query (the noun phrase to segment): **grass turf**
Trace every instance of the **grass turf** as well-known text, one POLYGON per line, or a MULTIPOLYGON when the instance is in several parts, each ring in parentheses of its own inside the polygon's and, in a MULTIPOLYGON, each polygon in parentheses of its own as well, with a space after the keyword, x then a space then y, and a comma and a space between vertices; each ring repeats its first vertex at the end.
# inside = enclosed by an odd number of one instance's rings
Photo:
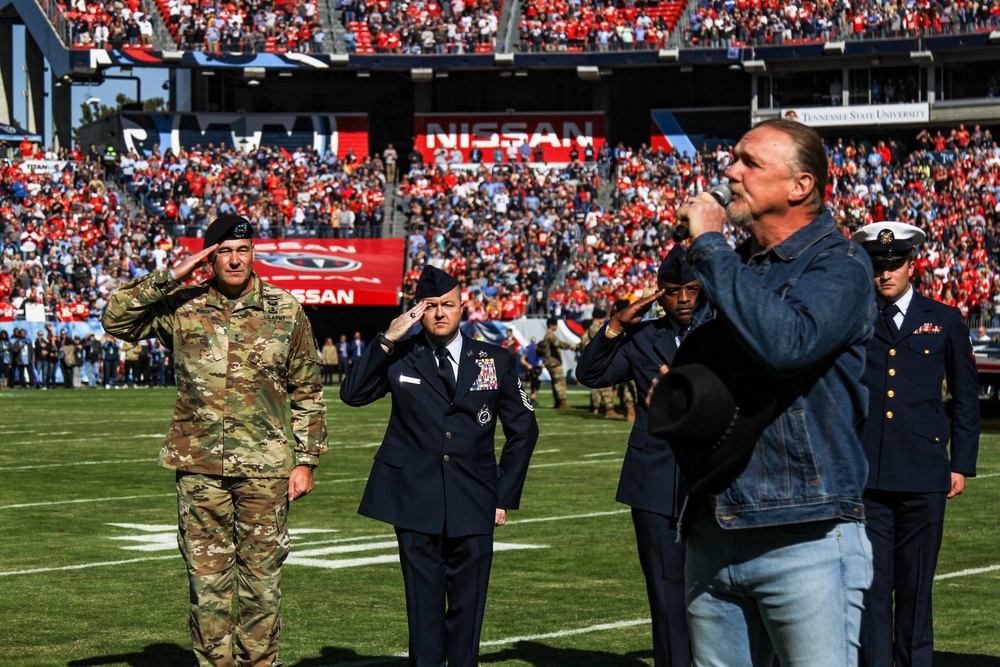
MULTIPOLYGON (((19 667, 114 665, 177 667, 192 664, 186 618, 188 604, 184 568, 175 546, 173 476, 154 461, 173 408, 173 389, 8 392, 0 393, 0 598, 4 603, 0 666, 19 667)), ((652 664, 646 599, 627 508, 613 501, 629 424, 598 418, 585 410, 563 411, 539 408, 540 436, 521 506, 496 533, 496 542, 538 548, 501 551, 495 557, 483 637, 483 665, 628 667, 652 664)), ((364 560, 394 554, 391 527, 356 515, 356 507, 388 414, 388 400, 356 411, 339 403, 335 388, 328 393, 331 448, 316 473, 317 490, 291 507, 292 558, 285 568, 281 659, 291 667, 317 667, 344 663, 402 665, 407 639, 402 584, 398 564, 364 560), (311 564, 294 562, 304 554, 311 564)), ((965 574, 939 579, 935 588, 936 666, 986 667, 1000 665, 1000 537, 1000 438, 995 427, 982 438, 978 479, 970 480, 965 495, 950 502, 938 575, 965 574)), ((570 404, 586 405, 587 393, 571 390, 570 404)))

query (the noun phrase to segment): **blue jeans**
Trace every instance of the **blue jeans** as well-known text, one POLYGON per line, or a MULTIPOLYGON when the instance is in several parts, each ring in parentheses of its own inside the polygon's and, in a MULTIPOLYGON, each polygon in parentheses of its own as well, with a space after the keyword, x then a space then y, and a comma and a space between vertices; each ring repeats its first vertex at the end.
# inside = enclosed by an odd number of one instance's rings
POLYGON ((770 667, 776 654, 783 667, 852 667, 858 664, 859 636, 864 591, 870 586, 873 571, 871 546, 862 523, 834 520, 725 531, 715 524, 708 511, 694 515, 685 527, 687 607, 694 667, 770 667))

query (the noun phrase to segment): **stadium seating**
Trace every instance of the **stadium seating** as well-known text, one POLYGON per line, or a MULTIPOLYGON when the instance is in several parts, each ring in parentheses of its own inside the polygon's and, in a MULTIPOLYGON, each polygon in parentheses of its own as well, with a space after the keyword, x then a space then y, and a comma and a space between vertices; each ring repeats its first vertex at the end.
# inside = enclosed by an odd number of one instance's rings
MULTIPOLYGON (((678 204, 719 182, 732 158, 730 146, 703 146, 692 158, 661 150, 629 149, 617 161, 605 146, 592 164, 480 164, 469 170, 417 163, 401 176, 395 195, 409 226, 408 251, 415 272, 429 262, 459 276, 470 299, 469 318, 504 319, 525 312, 579 318, 594 301, 637 297, 655 287, 655 267, 673 244, 670 234, 678 204)), ((211 218, 232 211, 255 218, 264 235, 378 236, 385 196, 381 162, 376 157, 340 160, 302 149, 291 152, 266 148, 247 155, 211 148, 142 158, 125 156, 106 173, 101 154, 76 148, 50 157, 69 160, 73 168, 54 177, 22 173, 16 161, 1 172, 0 195, 0 318, 23 293, 34 291, 52 309, 60 296, 82 296, 98 309, 110 288, 169 259, 177 235, 198 235, 211 218), (120 201, 104 181, 115 180, 143 204, 138 209, 120 201)), ((958 307, 973 321, 1000 327, 1000 279, 994 255, 1000 235, 993 225, 1000 207, 1000 149, 988 130, 960 126, 950 131, 919 132, 912 152, 891 141, 839 140, 828 146, 831 180, 827 203, 847 233, 866 223, 893 218, 921 226, 930 240, 917 259, 917 284, 923 293, 958 307)), ((741 231, 729 227, 724 232, 733 245, 742 239, 741 231)))

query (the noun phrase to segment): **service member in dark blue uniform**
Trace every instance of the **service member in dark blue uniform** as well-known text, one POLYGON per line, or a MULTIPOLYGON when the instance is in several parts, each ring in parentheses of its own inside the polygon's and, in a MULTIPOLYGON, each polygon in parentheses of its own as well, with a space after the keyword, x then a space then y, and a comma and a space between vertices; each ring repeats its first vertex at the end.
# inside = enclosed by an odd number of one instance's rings
POLYGON ((874 283, 881 315, 876 318, 875 335, 868 344, 863 383, 869 390, 869 408, 863 443, 870 467, 864 498, 868 535, 873 547, 874 581, 865 598, 861 637, 861 664, 871 667, 931 666, 933 650, 932 587, 943 531, 946 500, 963 493, 966 478, 975 475, 980 427, 977 373, 968 329, 958 310, 918 294, 910 285, 914 267, 912 250, 926 238, 920 228, 897 222, 881 222, 865 226, 852 237, 868 251, 874 268, 874 283), (950 424, 942 395, 942 382, 953 398, 950 424))
POLYGON ((701 283, 685 259, 686 249, 676 246, 663 261, 658 272, 658 291, 615 314, 583 351, 576 370, 577 378, 588 387, 604 387, 631 380, 636 382, 639 398, 635 422, 630 434, 617 493, 617 501, 631 506, 641 567, 645 577, 652 619, 654 665, 658 667, 690 665, 690 644, 685 613, 684 567, 684 544, 677 542, 677 521, 684 492, 674 457, 665 440, 648 432, 648 412, 644 398, 662 366, 672 364, 680 341, 707 313, 707 300, 700 299, 701 283), (660 319, 641 321, 655 301, 667 313, 660 319))
POLYGON ((414 291, 417 305, 397 318, 370 344, 351 370, 339 393, 343 402, 358 408, 392 393, 392 411, 385 436, 377 452, 358 513, 396 526, 406 596, 409 636, 409 664, 420 667, 473 667, 478 664, 480 637, 492 559, 494 527, 505 523, 507 510, 517 509, 538 430, 533 409, 518 380, 515 358, 502 348, 468 338, 459 332, 462 308, 458 282, 444 271, 426 266, 414 291), (494 435, 499 418, 506 438, 498 467, 495 455, 494 435), (418 321, 423 327, 422 333, 403 339, 418 321))

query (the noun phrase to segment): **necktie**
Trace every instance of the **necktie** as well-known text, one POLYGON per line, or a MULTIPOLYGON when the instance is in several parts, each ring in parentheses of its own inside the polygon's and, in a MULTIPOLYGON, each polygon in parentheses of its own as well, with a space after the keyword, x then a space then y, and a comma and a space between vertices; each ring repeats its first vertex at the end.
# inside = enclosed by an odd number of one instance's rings
POLYGON ((449 353, 447 349, 442 347, 435 350, 435 354, 438 359, 438 375, 442 380, 447 391, 449 398, 453 400, 456 389, 456 380, 449 359, 449 353))
POLYGON ((895 322, 895 315, 901 312, 900 308, 895 304, 890 304, 882 309, 881 313, 885 324, 891 335, 893 338, 897 335, 899 330, 895 322))

